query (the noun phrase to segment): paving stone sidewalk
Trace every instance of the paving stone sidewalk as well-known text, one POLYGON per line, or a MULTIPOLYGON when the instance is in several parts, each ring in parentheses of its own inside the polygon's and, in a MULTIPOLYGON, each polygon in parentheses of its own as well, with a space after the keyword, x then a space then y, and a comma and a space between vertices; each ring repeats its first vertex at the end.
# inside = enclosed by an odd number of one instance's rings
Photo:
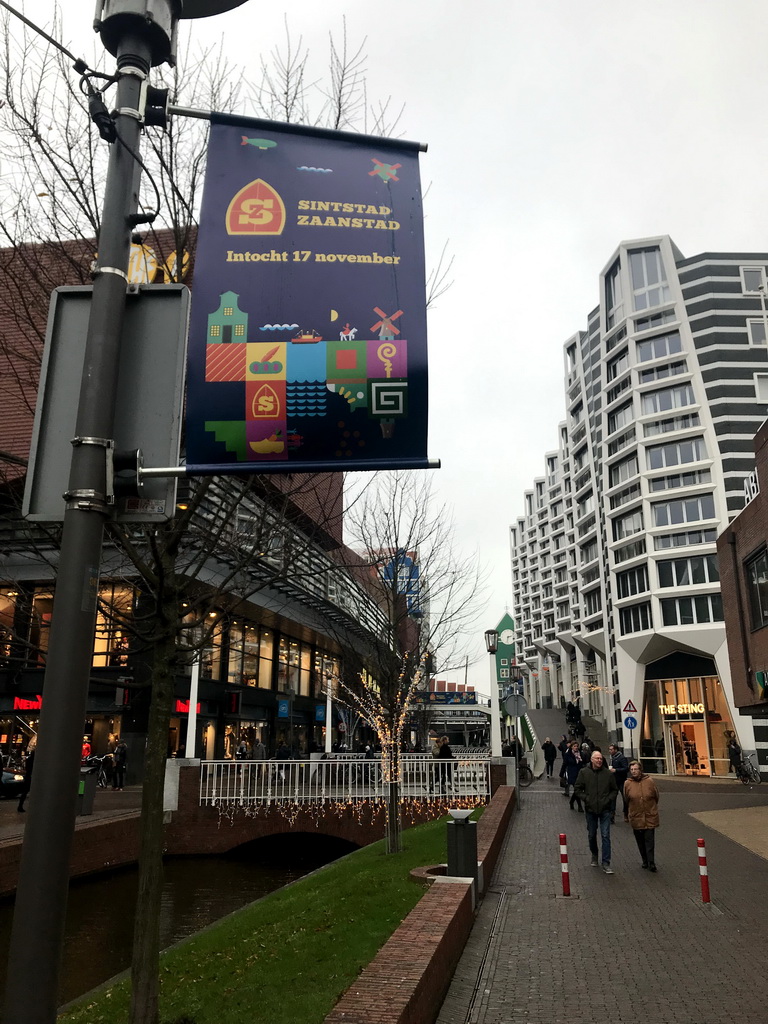
POLYGON ((725 783, 692 786, 659 778, 661 825, 656 838, 657 875, 642 869, 631 828, 619 820, 612 830, 614 876, 590 867, 584 816, 570 809, 556 782, 541 779, 522 792, 522 807, 513 820, 491 888, 484 901, 438 1018, 438 1024, 567 1024, 581 1020, 628 1024, 729 1024, 734 1019, 768 1021, 768 975, 764 967, 765 924, 768 917, 768 868, 764 840, 768 814, 768 786, 746 787, 725 783), (706 840, 713 905, 702 904, 695 839, 700 835, 706 840), (568 835, 572 898, 563 899, 559 855, 559 832, 568 835))

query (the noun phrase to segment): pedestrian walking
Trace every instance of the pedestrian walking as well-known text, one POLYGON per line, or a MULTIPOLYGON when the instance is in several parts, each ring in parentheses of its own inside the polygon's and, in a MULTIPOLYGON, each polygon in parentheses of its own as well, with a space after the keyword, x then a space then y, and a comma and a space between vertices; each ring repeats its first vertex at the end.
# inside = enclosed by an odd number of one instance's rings
POLYGON ((614 874, 611 865, 611 842, 610 831, 612 810, 617 796, 616 782, 613 773, 608 769, 602 754, 598 750, 591 754, 590 762, 578 775, 573 791, 584 801, 589 848, 591 853, 591 866, 598 866, 597 830, 599 826, 601 837, 601 859, 603 871, 607 874, 614 874))
POLYGON ((453 767, 449 762, 455 759, 454 758, 449 742, 448 735, 441 736, 439 751, 437 756, 440 761, 440 783, 442 792, 446 794, 447 788, 453 788, 452 780, 453 772, 453 767))
POLYGON ((124 786, 128 750, 126 742, 120 738, 117 742, 113 756, 113 790, 123 790, 124 786))
POLYGON ((546 737, 542 747, 545 759, 546 771, 546 778, 553 778, 553 768, 557 755, 557 749, 552 741, 550 737, 546 737))
POLYGON ((253 748, 253 760, 266 760, 266 747, 259 737, 257 738, 253 748))
POLYGON ((659 824, 659 815, 658 810, 659 794, 654 780, 644 772, 640 762, 633 760, 629 766, 629 775, 624 787, 628 810, 629 820, 641 856, 642 866, 655 873, 657 869, 655 862, 655 831, 659 824))
POLYGON ((560 782, 561 787, 565 790, 568 786, 565 768, 565 755, 570 747, 570 742, 565 734, 562 734, 561 739, 558 745, 558 749, 561 755, 561 762, 559 774, 560 782))
MULTIPOLYGON (((623 812, 624 822, 628 821, 627 802, 624 793, 624 784, 627 780, 629 768, 629 763, 626 757, 617 744, 611 743, 608 749, 608 762, 610 770, 614 773, 618 791, 622 798, 623 804, 623 812)), ((614 811, 611 817, 612 824, 615 820, 615 811, 616 803, 614 803, 614 811)))
POLYGON ((30 790, 34 765, 35 755, 35 750, 33 749, 27 753, 24 768, 24 780, 20 794, 19 802, 17 808, 18 812, 25 813, 24 803, 26 800, 30 790))
MULTIPOLYGON (((576 782, 580 772, 585 766, 587 762, 582 757, 578 742, 574 740, 570 746, 569 750, 565 753, 564 760, 566 775, 566 785, 564 791, 564 795, 568 798, 570 787, 574 787, 576 782)), ((578 810, 580 813, 583 809, 581 798, 577 795, 574 788, 573 794, 570 798, 570 808, 574 810, 574 803, 578 803, 578 810)))

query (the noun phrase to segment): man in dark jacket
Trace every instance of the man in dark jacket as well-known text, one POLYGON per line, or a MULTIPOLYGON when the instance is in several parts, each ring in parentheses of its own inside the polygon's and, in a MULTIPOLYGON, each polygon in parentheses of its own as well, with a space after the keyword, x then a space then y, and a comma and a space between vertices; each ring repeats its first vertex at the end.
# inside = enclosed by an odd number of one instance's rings
POLYGON ((611 847, 610 834, 611 816, 618 794, 614 775, 605 764, 602 753, 594 751, 591 756, 590 763, 579 773, 574 786, 574 793, 585 805, 588 839, 591 855, 591 866, 598 866, 597 828, 600 827, 602 850, 602 869, 607 874, 613 874, 610 864, 611 860, 611 847))
MULTIPOLYGON (((624 822, 628 821, 626 797, 624 795, 624 784, 627 780, 629 769, 629 763, 626 757, 617 744, 614 743, 609 745, 609 766, 613 771, 615 780, 617 785, 618 792, 622 797, 624 822)), ((611 818, 612 822, 615 820, 615 808, 616 804, 614 804, 614 813, 611 818)))

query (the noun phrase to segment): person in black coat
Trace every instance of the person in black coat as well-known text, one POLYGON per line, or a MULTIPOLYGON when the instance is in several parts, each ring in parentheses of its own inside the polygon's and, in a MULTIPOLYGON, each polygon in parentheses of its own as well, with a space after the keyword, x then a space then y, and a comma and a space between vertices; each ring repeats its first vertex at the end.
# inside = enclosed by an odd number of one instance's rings
POLYGON ((557 756, 557 749, 552 741, 548 736, 542 744, 542 749, 544 754, 546 766, 546 778, 553 778, 553 766, 557 756))
MULTIPOLYGON (((566 752, 564 758, 567 784, 564 790, 564 796, 569 797, 569 788, 575 785, 577 779, 580 771, 588 762, 582 758, 578 742, 574 741, 566 752)), ((582 811, 582 803, 580 797, 574 792, 570 799, 570 807, 574 810, 574 802, 578 804, 578 812, 582 811)))

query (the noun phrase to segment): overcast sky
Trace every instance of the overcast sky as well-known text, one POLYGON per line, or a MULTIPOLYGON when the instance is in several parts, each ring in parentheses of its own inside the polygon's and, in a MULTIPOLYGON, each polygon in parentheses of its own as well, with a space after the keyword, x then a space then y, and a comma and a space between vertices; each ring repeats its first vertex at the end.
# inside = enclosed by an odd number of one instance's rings
MULTIPOLYGON (((434 265, 446 240, 455 257, 452 288, 430 313, 430 455, 443 461, 435 481, 440 495, 454 507, 458 539, 465 548, 476 549, 492 571, 488 603, 478 622, 478 641, 469 681, 487 689, 488 669, 481 632, 496 623, 511 601, 508 526, 522 511, 522 493, 543 470, 545 451, 556 447, 557 425, 564 415, 562 347, 598 302, 598 275, 621 240, 668 233, 687 257, 703 251, 765 251, 768 84, 766 6, 762 0, 645 0, 538 0, 535 4, 509 0, 389 0, 380 4, 298 0, 286 6, 249 0, 239 10, 190 24, 193 41, 223 37, 232 60, 251 63, 283 40, 286 11, 292 31, 313 52, 319 77, 325 60, 329 32, 340 34, 344 15, 351 46, 367 39, 369 96, 405 105, 400 134, 430 145, 421 162, 423 182, 430 185, 425 226, 428 263, 434 265)), ((91 56, 93 2, 63 0, 64 36, 77 52, 91 56)), ((27 0, 25 12, 40 24, 50 24, 51 0, 27 0)))

